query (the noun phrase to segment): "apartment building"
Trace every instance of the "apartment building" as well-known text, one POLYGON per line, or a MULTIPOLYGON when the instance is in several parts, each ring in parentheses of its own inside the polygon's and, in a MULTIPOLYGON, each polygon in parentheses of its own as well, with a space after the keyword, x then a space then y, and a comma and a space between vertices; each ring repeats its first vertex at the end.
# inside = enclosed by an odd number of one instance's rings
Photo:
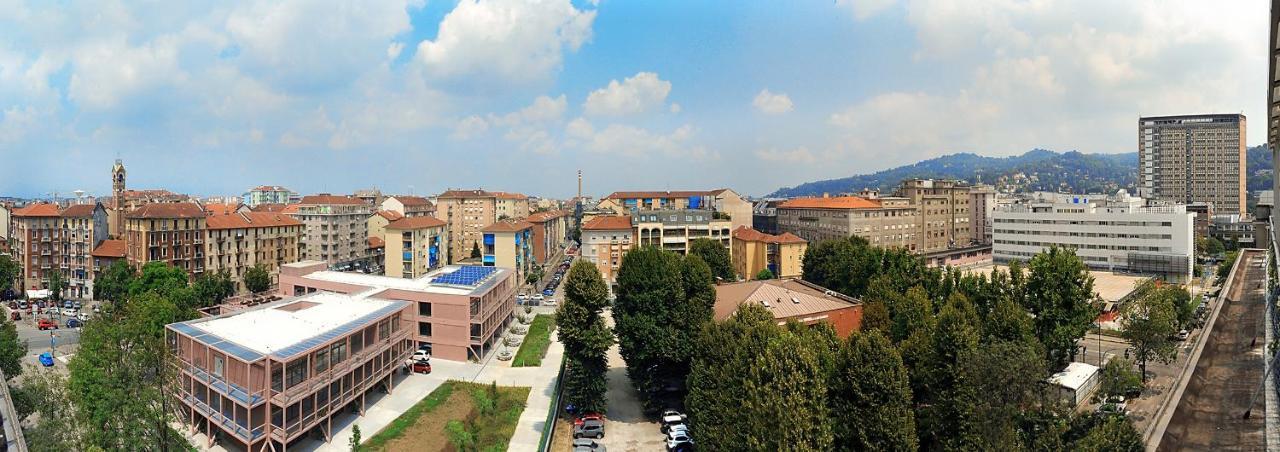
POLYGON ((396 276, 407 279, 415 279, 442 267, 449 261, 446 255, 448 251, 446 222, 433 217, 425 216, 421 217, 404 218, 393 222, 386 227, 383 242, 385 247, 384 270, 388 276, 396 276))
POLYGON ((729 188, 703 191, 635 191, 615 192, 603 198, 597 207, 612 211, 618 215, 629 215, 634 210, 642 211, 655 210, 711 210, 721 214, 731 221, 732 227, 749 226, 753 225, 753 205, 729 188))
POLYGON ((125 215, 125 239, 127 246, 126 258, 129 264, 139 270, 147 263, 157 261, 164 262, 187 271, 193 277, 205 271, 205 250, 206 214, 197 203, 186 202, 182 203, 159 203, 147 204, 125 215))
POLYGON ((94 261, 92 253, 96 246, 108 238, 109 228, 106 210, 101 203, 72 205, 62 210, 58 226, 62 240, 56 243, 60 256, 58 268, 68 284, 63 296, 68 298, 89 299, 93 296, 94 261))
POLYGON ((677 209, 675 210, 655 210, 637 211, 631 218, 637 247, 656 246, 668 251, 687 254, 690 242, 699 238, 706 238, 716 241, 731 250, 731 232, 732 222, 727 219, 717 219, 716 212, 709 210, 677 209))
POLYGON ((902 182, 897 191, 898 196, 906 199, 918 209, 918 216, 916 236, 916 252, 923 254, 972 245, 973 237, 970 228, 970 187, 958 181, 947 180, 910 179, 902 182))
POLYGON ((770 199, 757 201, 753 205, 753 218, 752 229, 769 234, 776 234, 779 232, 778 228, 777 207, 786 200, 778 199, 770 199))
POLYGON ((1003 207, 993 214, 993 259, 997 264, 1015 260, 1026 261, 1051 246, 1072 247, 1085 264, 1094 269, 1150 274, 1174 283, 1185 283, 1192 275, 1194 250, 1193 235, 1194 214, 1188 213, 1183 205, 1148 205, 1143 198, 1131 196, 1122 190, 1115 195, 1070 195, 1039 193, 1029 199, 1003 207))
POLYGON ((515 269, 518 277, 522 277, 531 269, 535 262, 533 247, 533 225, 525 221, 498 221, 482 230, 483 237, 481 249, 482 255, 482 262, 484 266, 495 266, 515 269))
POLYGON ((740 227, 733 230, 731 259, 736 274, 745 279, 754 279, 762 270, 767 269, 777 278, 798 278, 803 276, 803 257, 807 248, 807 241, 791 233, 784 233, 777 235, 766 234, 747 227, 740 227))
POLYGON ((493 192, 495 199, 495 221, 510 219, 514 220, 527 218, 531 212, 528 196, 519 193, 493 192))
POLYGON ((278 186, 264 186, 266 185, 253 188, 244 194, 242 203, 252 208, 262 204, 286 204, 298 202, 300 198, 298 194, 284 187, 278 186))
POLYGON ((1211 203, 1219 214, 1246 214, 1246 117, 1241 114, 1203 114, 1198 115, 1143 117, 1138 120, 1139 168, 1138 195, 1146 198, 1183 204, 1198 202, 1211 203))
POLYGON ((863 306, 859 300, 827 289, 800 279, 772 279, 721 284, 715 285, 716 297, 714 305, 714 319, 719 322, 728 319, 744 305, 751 304, 762 306, 772 314, 779 326, 792 321, 809 326, 821 323, 828 323, 840 338, 846 338, 861 327, 863 306))
POLYGON ((841 197, 799 198, 783 201, 777 208, 779 231, 791 233, 812 243, 823 240, 842 239, 852 236, 862 237, 874 246, 904 248, 916 253, 919 244, 917 237, 918 233, 919 210, 905 198, 894 197, 868 198, 852 196, 841 197))
POLYGON ((117 262, 126 260, 127 251, 125 240, 106 239, 102 241, 91 253, 93 260, 93 279, 96 280, 109 268, 117 262))
POLYGON ((166 325, 166 339, 177 369, 176 394, 180 421, 210 438, 203 448, 213 447, 213 438, 219 438, 229 448, 251 451, 287 450, 289 443, 308 437, 333 438, 333 416, 352 411, 364 413, 367 396, 393 391, 396 382, 392 375, 413 352, 412 302, 321 292, 309 293, 221 315, 166 325))
POLYGON ((305 251, 302 260, 317 260, 327 262, 330 266, 340 269, 365 269, 370 265, 368 251, 368 226, 367 221, 372 213, 372 207, 359 198, 322 193, 303 197, 298 206, 298 212, 292 215, 304 224, 306 232, 304 237, 305 251))
POLYGON ((533 255, 535 263, 545 264, 548 260, 556 256, 558 252, 562 250, 567 239, 569 226, 568 221, 571 217, 569 211, 561 210, 554 210, 530 214, 526 221, 533 225, 532 234, 533 255))
POLYGON ((206 221, 207 233, 205 243, 206 271, 216 272, 226 270, 236 285, 238 293, 247 290, 243 282, 243 276, 247 270, 260 265, 275 279, 282 265, 301 260, 304 226, 301 222, 289 216, 277 213, 251 212, 207 216, 206 221))
POLYGON ((324 264, 312 261, 287 265, 281 274, 280 292, 285 295, 327 291, 342 294, 359 294, 369 300, 401 300, 409 302, 411 307, 406 317, 412 324, 410 338, 418 344, 431 346, 433 358, 457 361, 483 358, 497 347, 504 327, 512 320, 515 307, 515 293, 520 283, 513 269, 498 267, 470 266, 447 266, 415 279, 411 279, 346 272, 324 271, 324 264))
POLYGON ((383 200, 380 205, 380 211, 392 211, 406 217, 433 216, 437 207, 428 199, 423 197, 401 195, 389 197, 383 200))
POLYGON ((972 237, 972 243, 980 245, 987 245, 991 244, 992 226, 992 214, 995 210, 997 193, 992 185, 974 185, 969 191, 969 212, 970 216, 969 225, 972 237))
POLYGON ((403 214, 399 212, 390 210, 381 210, 372 215, 366 220, 367 228, 367 232, 370 238, 375 238, 382 239, 385 233, 386 226, 395 221, 405 218, 403 214))
POLYGON ((634 242, 632 223, 630 216, 598 216, 583 224, 581 228, 581 237, 580 256, 595 265, 599 270, 604 280, 611 285, 616 284, 616 277, 623 257, 632 247, 634 242))
MULTIPOLYGON (((1270 30, 1267 47, 1270 58, 1268 60, 1269 65, 1267 75, 1268 84, 1267 99, 1267 142, 1272 158, 1273 181, 1271 188, 1273 193, 1280 193, 1280 0, 1271 0, 1271 7, 1269 19, 1270 30)), ((1280 224, 1280 210, 1270 209, 1269 218, 1272 224, 1280 224)))
POLYGON ((1214 213, 1213 206, 1208 203, 1199 202, 1185 205, 1186 212, 1195 214, 1194 227, 1194 240, 1209 237, 1210 227, 1214 213))
POLYGON ((11 235, 10 231, 11 215, 11 206, 1 203, 0 204, 0 242, 5 242, 7 247, 7 240, 11 235))
POLYGON ((495 194, 482 190, 449 190, 436 197, 436 217, 447 222, 450 235, 449 243, 450 247, 449 255, 455 259, 466 259, 474 247, 478 246, 482 236, 482 230, 495 222, 498 216, 496 198, 495 194))

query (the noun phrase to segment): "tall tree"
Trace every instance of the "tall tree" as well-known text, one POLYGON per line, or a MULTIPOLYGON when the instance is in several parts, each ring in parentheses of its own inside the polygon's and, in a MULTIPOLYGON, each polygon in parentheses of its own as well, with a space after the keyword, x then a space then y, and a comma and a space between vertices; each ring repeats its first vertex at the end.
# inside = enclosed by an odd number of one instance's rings
POLYGON ((0 368, 8 380, 20 375, 23 371, 22 360, 26 355, 28 348, 28 342, 19 338, 14 322, 6 316, 0 320, 0 368))
POLYGON ((37 416, 27 420, 29 425, 23 427, 23 433, 28 445, 34 450, 59 451, 82 450, 86 449, 84 442, 87 425, 77 417, 69 388, 67 375, 59 372, 45 372, 34 369, 22 379, 22 385, 12 393, 16 404, 20 398, 26 401, 37 416))
POLYGON ((872 330, 866 333, 851 335, 848 346, 841 349, 836 375, 831 380, 830 402, 832 409, 835 443, 839 449, 853 451, 893 451, 917 449, 916 425, 907 370, 891 341, 878 330, 872 330))
POLYGON ((1110 359, 1102 369, 1098 392, 1102 396, 1125 395, 1142 390, 1143 385, 1141 377, 1134 369, 1134 364, 1132 360, 1117 357, 1110 359))
POLYGON ((750 303, 742 307, 724 322, 707 325, 702 331, 688 381, 689 391, 685 400, 692 424, 698 427, 698 446, 711 450, 741 450, 752 433, 742 427, 748 424, 748 415, 741 402, 749 389, 743 373, 764 350, 765 345, 781 333, 772 314, 767 309, 750 303))
POLYGON ((737 279, 730 259, 730 255, 728 249, 718 241, 707 238, 699 238, 690 242, 689 247, 689 254, 698 256, 709 266, 713 277, 718 278, 726 282, 731 282, 737 279))
POLYGON ((260 263, 245 271, 244 282, 247 290, 253 293, 260 293, 269 289, 271 284, 271 277, 268 271, 260 263))
POLYGON ((1037 337, 1045 347, 1048 361, 1054 367, 1064 364, 1074 356, 1077 350, 1076 340, 1082 337, 1093 322, 1098 311, 1092 302, 1094 298, 1093 279, 1089 274, 1087 268, 1073 250, 1054 246, 1034 256, 1028 266, 1029 272, 1025 284, 1024 305, 1034 317, 1033 324, 1037 337))
POLYGON ((978 432, 973 429, 976 419, 976 405, 979 395, 974 384, 962 370, 967 361, 976 353, 980 336, 977 327, 979 323, 973 307, 963 295, 955 294, 938 313, 936 330, 932 336, 928 363, 917 363, 923 374, 919 379, 924 390, 916 393, 920 406, 917 416, 921 446, 926 449, 942 448, 948 450, 975 449, 981 442, 978 432))
POLYGON ((819 352, 795 334, 783 334, 766 344, 762 353, 740 373, 746 381, 744 397, 740 409, 746 412, 746 442, 739 447, 746 450, 776 451, 789 450, 831 450, 834 441, 832 423, 827 404, 827 377, 822 368, 819 352), (788 419, 791 423, 785 428, 779 428, 778 419, 788 419))
POLYGON ((1141 452, 1146 449, 1141 435, 1127 418, 1116 416, 1106 416, 1097 421, 1093 428, 1089 429, 1085 436, 1073 444, 1072 450, 1076 452, 1141 452))
POLYGON ((236 290, 236 284, 231 279, 230 275, 225 269, 217 272, 207 273, 202 274, 196 278, 192 285, 197 301, 201 307, 213 306, 219 304, 225 299, 234 294, 236 290))
POLYGON ((19 265, 7 255, 0 255, 0 293, 15 287, 14 284, 18 277, 21 270, 19 265))
POLYGON ((565 297, 556 314, 556 320, 560 341, 565 345, 565 357, 569 363, 564 390, 566 403, 574 405, 584 412, 602 412, 606 409, 607 371, 607 352, 613 341, 612 331, 606 325, 600 313, 608 304, 608 289, 597 268, 586 260, 578 260, 572 266, 565 280, 565 297))
POLYGON ((971 389, 965 393, 977 395, 973 400, 973 416, 962 430, 975 433, 972 437, 977 440, 977 450, 1023 450, 1020 426, 1023 410, 1034 406, 1042 387, 1042 381, 1048 376, 1042 351, 1035 338, 1023 341, 1000 341, 983 345, 964 360, 960 368, 963 383, 971 389))
POLYGON ((1177 332, 1177 314, 1173 303, 1177 296, 1176 292, 1181 289, 1169 286, 1149 290, 1137 299, 1128 304, 1121 320, 1122 335, 1131 345, 1141 370, 1142 381, 1146 382, 1146 365, 1151 360, 1157 360, 1167 364, 1177 357, 1177 344, 1168 338, 1177 332))
POLYGON ((118 302, 122 302, 127 295, 132 282, 136 277, 135 269, 125 261, 121 260, 115 262, 104 271, 102 275, 94 280, 94 299, 118 302))
POLYGON ((63 297, 63 292, 67 287, 67 282, 63 274, 58 270, 54 270, 48 273, 48 289, 50 292, 50 298, 54 301, 62 301, 63 297))
POLYGON ((892 337, 897 343, 906 340, 910 335, 920 330, 931 330, 935 322, 934 310, 927 294, 923 288, 916 286, 906 292, 905 296, 901 298, 897 306, 889 311, 893 321, 892 332, 892 337))

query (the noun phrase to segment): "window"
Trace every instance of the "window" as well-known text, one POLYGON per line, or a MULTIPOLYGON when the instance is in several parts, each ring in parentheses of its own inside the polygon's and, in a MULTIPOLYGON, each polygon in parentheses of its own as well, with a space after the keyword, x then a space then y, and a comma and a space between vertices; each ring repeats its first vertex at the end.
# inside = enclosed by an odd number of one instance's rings
POLYGON ((306 361, 302 359, 298 359, 293 362, 288 364, 286 371, 286 382, 289 387, 295 386, 305 380, 307 376, 306 361))
POLYGON ((213 370, 213 375, 218 377, 222 377, 223 375, 224 362, 223 357, 219 356, 213 356, 214 363, 213 370))
POLYGON ((330 350, 330 356, 331 364, 336 366, 339 363, 346 359, 346 354, 347 346, 344 340, 333 345, 330 350))
POLYGON ((428 337, 432 336, 432 324, 428 322, 418 322, 418 335, 422 336, 426 336, 428 337))

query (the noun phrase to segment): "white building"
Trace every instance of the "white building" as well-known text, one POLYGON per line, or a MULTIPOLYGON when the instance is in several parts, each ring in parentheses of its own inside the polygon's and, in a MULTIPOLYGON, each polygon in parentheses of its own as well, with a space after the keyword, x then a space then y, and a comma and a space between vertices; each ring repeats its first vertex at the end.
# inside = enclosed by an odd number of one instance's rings
POLYGON ((1038 193, 1017 203, 1000 206, 993 214, 993 259, 997 264, 1015 260, 1026 261, 1052 245, 1073 248, 1086 265, 1094 269, 1149 274, 1176 283, 1183 283, 1191 279, 1194 253, 1193 228, 1194 214, 1187 212, 1184 205, 1147 205, 1142 198, 1130 196, 1122 190, 1113 196, 1038 193))
POLYGON ((1100 381, 1099 367, 1081 362, 1072 362, 1063 370, 1049 377, 1047 382, 1058 388, 1060 397, 1075 406, 1079 406, 1083 402, 1089 399, 1098 388, 1100 381))

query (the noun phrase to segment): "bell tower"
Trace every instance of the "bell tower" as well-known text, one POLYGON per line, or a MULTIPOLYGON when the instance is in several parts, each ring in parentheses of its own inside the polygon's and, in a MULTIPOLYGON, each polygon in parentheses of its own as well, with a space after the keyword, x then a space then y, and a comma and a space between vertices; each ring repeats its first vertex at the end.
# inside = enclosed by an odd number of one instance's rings
POLYGON ((113 196, 112 207, 115 213, 113 227, 117 240, 125 236, 124 225, 124 194, 126 186, 126 172, 121 159, 116 159, 112 171, 112 184, 113 196))

